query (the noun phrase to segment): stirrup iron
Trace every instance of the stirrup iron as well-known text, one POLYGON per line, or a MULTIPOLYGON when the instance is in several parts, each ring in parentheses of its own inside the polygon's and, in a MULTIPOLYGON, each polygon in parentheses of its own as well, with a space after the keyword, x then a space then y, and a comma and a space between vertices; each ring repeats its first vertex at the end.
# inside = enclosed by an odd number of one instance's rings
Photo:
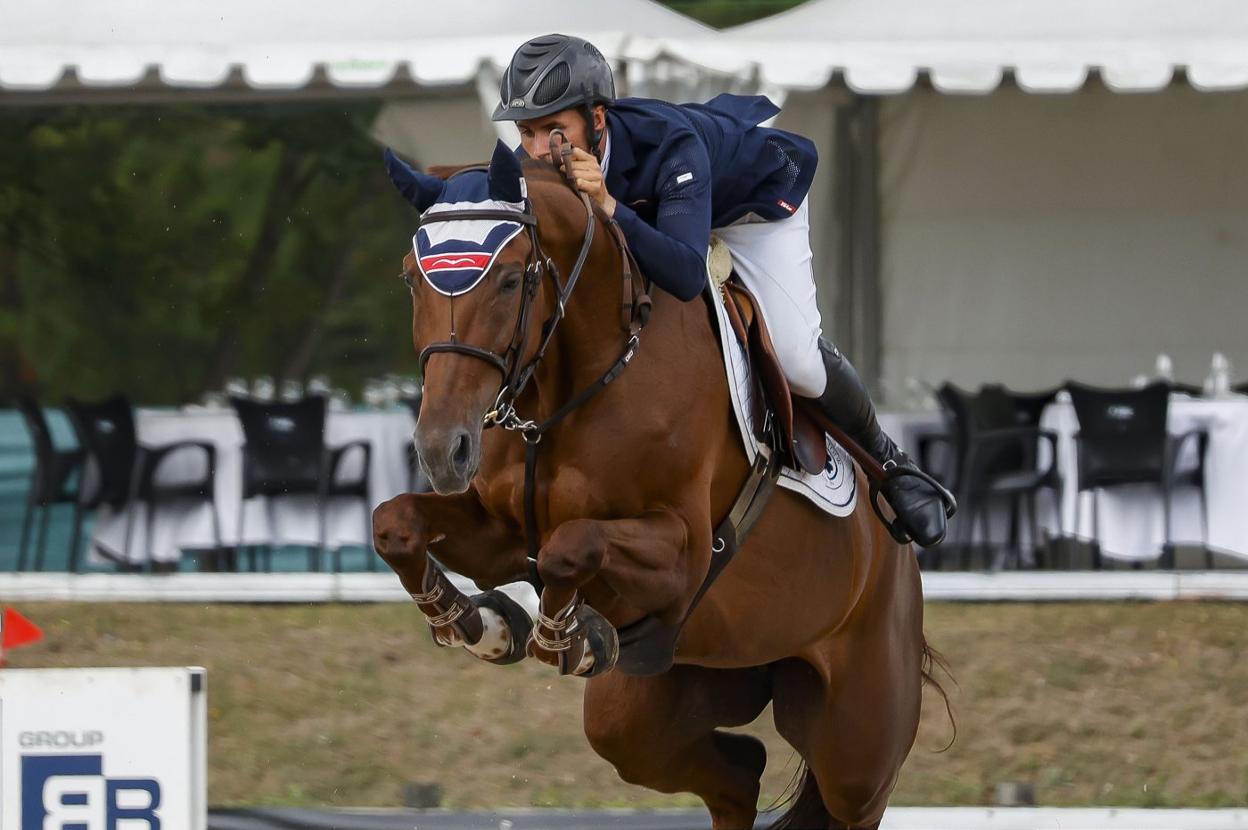
POLYGON ((907 476, 916 477, 933 488, 943 503, 946 521, 957 512, 957 502, 952 493, 929 474, 916 467, 903 467, 891 460, 882 465, 887 477, 881 480, 869 476, 870 490, 869 494, 871 505, 879 520, 888 530, 893 539, 902 545, 913 543, 913 539, 902 525, 900 517, 896 517, 891 521, 886 517, 880 502, 883 485, 896 479, 907 476))

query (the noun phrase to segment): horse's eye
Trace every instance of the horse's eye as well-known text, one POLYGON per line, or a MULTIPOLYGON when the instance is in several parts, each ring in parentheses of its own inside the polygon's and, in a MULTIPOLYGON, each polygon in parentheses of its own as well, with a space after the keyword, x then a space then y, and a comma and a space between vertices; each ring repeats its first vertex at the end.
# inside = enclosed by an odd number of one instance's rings
POLYGON ((515 271, 508 271, 503 274, 500 289, 503 293, 510 293, 515 291, 520 285, 522 278, 522 273, 515 271))
POLYGON ((414 283, 412 275, 410 272, 404 272, 399 275, 409 289, 414 289, 414 283))

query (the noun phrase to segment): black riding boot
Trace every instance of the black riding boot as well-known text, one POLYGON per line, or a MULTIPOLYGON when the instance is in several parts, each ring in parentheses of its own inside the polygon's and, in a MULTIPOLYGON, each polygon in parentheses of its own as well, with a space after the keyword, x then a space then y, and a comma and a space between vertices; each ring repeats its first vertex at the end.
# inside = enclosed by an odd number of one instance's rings
MULTIPOLYGON (((917 469, 914 464, 881 429, 877 421, 875 409, 865 385, 853 366, 832 343, 821 337, 820 348, 827 373, 827 387, 817 401, 823 413, 887 469, 894 467, 917 469)), ((940 543, 946 533, 946 506, 941 494, 930 484, 915 476, 905 475, 892 478, 881 487, 882 492, 908 534, 921 546, 930 547, 940 543)))

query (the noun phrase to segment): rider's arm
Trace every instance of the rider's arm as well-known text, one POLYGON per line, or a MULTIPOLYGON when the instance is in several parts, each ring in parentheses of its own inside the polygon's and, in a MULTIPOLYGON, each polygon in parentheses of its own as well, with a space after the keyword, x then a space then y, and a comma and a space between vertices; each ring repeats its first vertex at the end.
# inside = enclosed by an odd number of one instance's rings
POLYGON ((704 147, 692 135, 674 146, 663 163, 657 181, 657 213, 655 226, 650 226, 623 202, 617 202, 614 215, 645 275, 680 300, 687 301, 697 297, 707 284, 705 258, 710 236, 711 210, 711 186, 710 163, 704 147))

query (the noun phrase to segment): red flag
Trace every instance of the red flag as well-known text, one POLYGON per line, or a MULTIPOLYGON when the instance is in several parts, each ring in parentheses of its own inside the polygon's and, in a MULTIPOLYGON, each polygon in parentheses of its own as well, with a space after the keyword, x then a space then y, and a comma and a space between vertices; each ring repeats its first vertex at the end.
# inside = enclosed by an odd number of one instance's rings
POLYGON ((1 625, 3 637, 0 637, 0 650, 9 650, 36 642, 43 638, 43 632, 31 621, 12 608, 5 608, 1 625))

